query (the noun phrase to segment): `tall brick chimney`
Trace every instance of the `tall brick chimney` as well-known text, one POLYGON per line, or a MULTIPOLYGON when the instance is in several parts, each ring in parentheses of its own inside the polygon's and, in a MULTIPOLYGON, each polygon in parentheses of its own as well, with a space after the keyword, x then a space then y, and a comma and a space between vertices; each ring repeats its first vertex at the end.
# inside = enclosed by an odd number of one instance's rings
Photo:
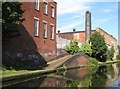
POLYGON ((91 12, 90 11, 86 11, 85 16, 85 39, 86 41, 89 37, 90 39, 91 31, 91 12))

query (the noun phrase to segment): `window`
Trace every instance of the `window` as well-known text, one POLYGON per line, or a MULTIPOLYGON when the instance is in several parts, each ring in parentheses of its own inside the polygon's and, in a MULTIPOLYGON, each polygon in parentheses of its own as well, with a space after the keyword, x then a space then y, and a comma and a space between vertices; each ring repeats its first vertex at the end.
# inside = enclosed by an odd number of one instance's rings
POLYGON ((39 24, 39 19, 35 18, 34 19, 34 36, 38 36, 39 24))
POLYGON ((39 0, 35 0, 35 9, 38 10, 39 10, 39 0))
POLYGON ((54 17, 54 8, 55 7, 51 6, 51 17, 55 18, 54 17))
POLYGON ((47 14, 47 4, 48 3, 44 2, 44 14, 47 14))
POLYGON ((47 38, 47 23, 45 22, 43 22, 43 37, 46 38, 47 38))
POLYGON ((52 24, 50 27, 50 38, 53 39, 54 39, 54 26, 52 24))

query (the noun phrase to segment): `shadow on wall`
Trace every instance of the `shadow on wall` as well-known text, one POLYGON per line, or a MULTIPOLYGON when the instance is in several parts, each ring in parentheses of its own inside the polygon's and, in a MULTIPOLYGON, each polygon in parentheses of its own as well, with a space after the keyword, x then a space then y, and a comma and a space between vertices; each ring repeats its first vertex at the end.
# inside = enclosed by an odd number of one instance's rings
POLYGON ((11 38, 10 36, 9 40, 5 41, 3 41, 2 46, 3 44, 2 51, 3 51, 2 56, 2 64, 6 66, 11 67, 11 66, 18 69, 38 69, 44 67, 42 66, 46 66, 46 62, 47 63, 44 57, 43 57, 38 53, 36 44, 33 39, 29 34, 26 29, 22 24, 20 24, 17 29, 19 31, 15 32, 17 31, 13 32, 12 30, 11 34, 11 38), (15 34, 19 34, 20 35, 15 35, 15 34))

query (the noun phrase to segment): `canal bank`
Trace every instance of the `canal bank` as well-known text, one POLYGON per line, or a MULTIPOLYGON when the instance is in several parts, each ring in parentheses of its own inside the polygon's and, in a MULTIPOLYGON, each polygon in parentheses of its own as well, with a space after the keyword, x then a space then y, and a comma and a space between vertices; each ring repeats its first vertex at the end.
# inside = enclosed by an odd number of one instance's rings
MULTIPOLYGON (((60 58, 56 60, 51 61, 47 63, 49 65, 44 69, 46 70, 39 70, 27 72, 24 72, 16 75, 12 74, 14 75, 3 75, 2 80, 3 78, 2 82, 3 80, 3 84, 8 82, 10 81, 14 81, 18 80, 16 81, 20 80, 20 83, 22 79, 30 80, 29 79, 39 76, 37 77, 39 77, 46 74, 49 74, 57 72, 64 71, 77 68, 82 68, 87 66, 88 67, 91 65, 83 64, 84 65, 80 64, 81 60, 80 62, 76 59, 78 59, 83 55, 81 54, 76 54, 74 55, 68 55, 64 57, 60 58), (78 61, 74 63, 78 63, 79 65, 74 64, 72 61, 75 61, 76 60, 78 61), (67 66, 67 62, 68 63, 70 66, 67 66), (71 63, 74 65, 75 66, 71 66, 71 63)), ((103 63, 99 63, 99 65, 114 63, 120 62, 120 61, 115 61, 111 62, 112 61, 104 63, 102 64, 103 63)))
MULTIPOLYGON (((116 80, 118 77, 118 72, 120 71, 115 71, 117 67, 120 68, 117 63, 113 64, 117 66, 108 65, 96 67, 90 67, 74 68, 76 65, 73 64, 73 69, 67 70, 61 70, 54 73, 46 74, 38 76, 36 76, 28 78, 24 79, 26 78, 20 80, 20 79, 15 80, 10 82, 8 81, 7 83, 3 83, 3 88, 4 89, 4 87, 13 87, 17 88, 18 87, 22 87, 29 88, 34 87, 35 89, 47 87, 56 87, 54 88, 58 87, 60 88, 65 87, 69 87, 67 86, 72 87, 98 87, 100 86, 105 87, 104 85, 108 86, 112 84, 114 82, 114 78, 116 80), (114 72, 116 73, 113 73, 114 72), (100 77, 97 77, 98 76, 100 77)), ((71 62, 73 63, 77 61, 74 61, 77 59, 73 59, 75 60, 71 62)), ((60 68, 59 66, 58 70, 60 68)))
POLYGON ((77 56, 79 54, 74 55, 68 55, 64 57, 51 61, 47 63, 49 65, 44 69, 46 70, 42 70, 30 71, 16 74, 10 74, 12 75, 6 74, 7 75, 2 75, 2 80, 3 82, 8 81, 19 79, 23 78, 36 76, 50 73, 54 73, 56 70, 56 68, 60 66, 65 62, 72 58, 77 56))

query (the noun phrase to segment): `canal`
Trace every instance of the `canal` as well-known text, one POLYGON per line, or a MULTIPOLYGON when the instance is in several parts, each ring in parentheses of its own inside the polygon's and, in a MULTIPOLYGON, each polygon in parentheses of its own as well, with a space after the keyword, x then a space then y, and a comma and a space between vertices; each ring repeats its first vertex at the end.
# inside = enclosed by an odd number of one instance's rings
MULTIPOLYGON (((115 88, 120 87, 120 64, 110 64, 112 65, 108 64, 110 65, 95 67, 88 67, 90 68, 86 67, 73 69, 70 70, 58 71, 55 73, 39 76, 34 77, 29 79, 15 80, 13 83, 12 81, 8 83, 3 83, 3 88, 6 87, 34 87, 34 89, 39 89, 41 87, 73 87, 71 88, 76 87, 85 87, 89 88, 94 87, 113 87, 115 88)), ((77 58, 77 59, 73 61, 73 59, 69 61, 62 65, 65 66, 73 66, 81 64, 79 62, 79 58, 77 58)))

